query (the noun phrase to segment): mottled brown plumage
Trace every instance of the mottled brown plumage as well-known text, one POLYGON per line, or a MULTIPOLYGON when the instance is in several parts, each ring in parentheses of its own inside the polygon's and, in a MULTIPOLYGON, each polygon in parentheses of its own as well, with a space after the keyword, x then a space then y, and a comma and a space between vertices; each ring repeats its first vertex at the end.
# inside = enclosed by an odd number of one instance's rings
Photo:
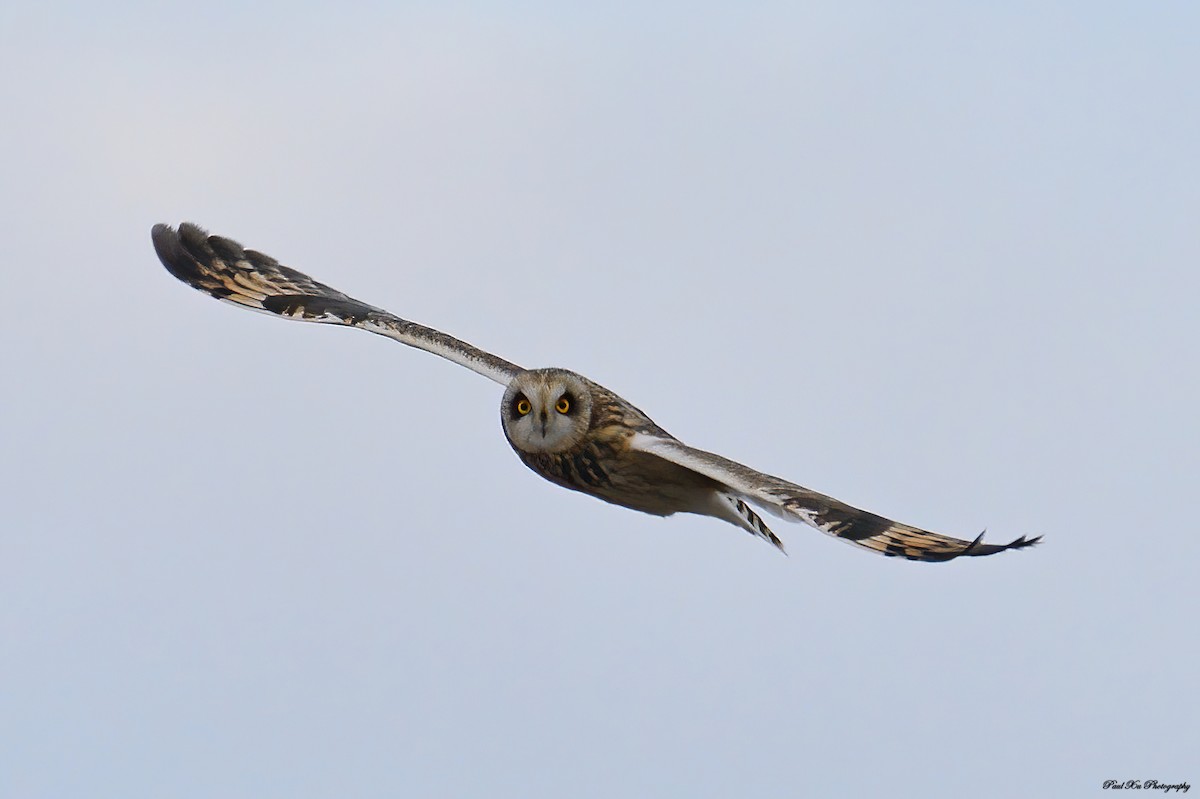
POLYGON ((439 355, 505 385, 500 415, 505 436, 522 462, 552 483, 645 513, 663 516, 681 512, 706 515, 727 521, 783 549, 781 542, 749 505, 754 504, 784 519, 803 522, 831 535, 885 555, 924 561, 943 561, 962 556, 977 556, 1030 546, 1041 540, 1022 537, 1002 546, 938 535, 890 520, 714 454, 692 448, 672 437, 628 401, 582 376, 564 369, 525 369, 446 334, 366 304, 233 241, 208 234, 194 225, 184 224, 177 230, 157 224, 151 234, 160 260, 176 278, 212 296, 235 305, 298 320, 358 327, 439 355))

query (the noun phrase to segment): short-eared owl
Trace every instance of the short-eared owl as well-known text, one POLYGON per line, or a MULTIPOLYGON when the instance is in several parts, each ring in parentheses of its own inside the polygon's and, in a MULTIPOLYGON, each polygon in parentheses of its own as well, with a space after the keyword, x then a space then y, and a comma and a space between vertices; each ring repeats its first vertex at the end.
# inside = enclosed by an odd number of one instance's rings
POLYGON ((751 504, 787 520, 804 522, 830 535, 887 555, 922 561, 944 561, 963 556, 980 556, 1029 546, 1041 539, 1021 537, 1003 546, 953 538, 898 523, 722 457, 684 445, 619 396, 575 372, 555 368, 527 370, 441 332, 403 319, 354 299, 264 255, 185 223, 177 231, 164 224, 154 226, 151 237, 160 260, 176 278, 214 297, 236 305, 297 320, 357 327, 436 354, 506 386, 500 408, 503 433, 520 459, 535 472, 553 483, 632 509, 664 517, 682 511, 725 520, 783 549, 781 542, 756 513, 751 504))

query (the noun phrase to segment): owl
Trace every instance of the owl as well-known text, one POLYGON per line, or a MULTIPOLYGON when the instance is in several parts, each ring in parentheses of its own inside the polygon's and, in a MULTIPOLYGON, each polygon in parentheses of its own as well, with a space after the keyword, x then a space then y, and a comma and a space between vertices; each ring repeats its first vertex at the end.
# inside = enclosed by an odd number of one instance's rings
POLYGON ((177 230, 163 223, 152 227, 152 240, 158 256, 169 272, 184 283, 228 303, 286 318, 360 328, 438 355, 495 381, 505 388, 500 406, 501 425, 507 441, 523 464, 554 484, 657 517, 687 512, 723 520, 783 550, 782 543, 757 513, 755 507, 786 520, 802 522, 829 535, 887 556, 934 562, 1033 546, 1041 537, 1021 537, 1006 544, 982 543, 982 534, 969 542, 899 523, 679 441, 622 397, 575 372, 558 368, 526 369, 446 334, 366 304, 226 238, 211 235, 186 222, 177 230))

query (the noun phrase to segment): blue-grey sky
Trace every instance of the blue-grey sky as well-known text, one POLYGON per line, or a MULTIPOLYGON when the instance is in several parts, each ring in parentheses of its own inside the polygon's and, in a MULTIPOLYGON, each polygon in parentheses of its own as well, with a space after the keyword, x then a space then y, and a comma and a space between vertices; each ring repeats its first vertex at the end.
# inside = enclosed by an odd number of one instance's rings
POLYGON ((489 797, 1102 796, 1104 779, 1200 782, 1196 528, 1200 315, 1200 13, 1194 3, 854 3, 568 7, 549 3, 289 4, 17 3, 0 6, 0 262, 7 291, 1 350, 8 379, 0 426, 0 797, 489 797), (931 566, 875 557, 799 525, 776 524, 791 557, 711 518, 644 516, 550 486, 520 465, 499 430, 500 387, 435 357, 354 331, 285 322, 223 306, 175 282, 153 257, 149 226, 191 219, 395 313, 448 331, 523 365, 571 367, 626 396, 677 437, 894 518, 964 537, 1046 535, 1034 550, 931 566))

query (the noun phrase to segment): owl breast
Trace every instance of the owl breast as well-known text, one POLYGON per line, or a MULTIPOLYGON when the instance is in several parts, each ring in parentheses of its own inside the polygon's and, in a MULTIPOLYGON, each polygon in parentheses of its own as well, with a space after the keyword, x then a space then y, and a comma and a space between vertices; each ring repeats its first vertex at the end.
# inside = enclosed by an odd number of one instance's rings
POLYGON ((514 449, 524 464, 549 481, 566 488, 594 496, 604 501, 653 515, 667 516, 677 512, 695 512, 706 504, 713 490, 720 486, 717 482, 673 463, 610 443, 591 441, 564 453, 529 453, 514 449))

